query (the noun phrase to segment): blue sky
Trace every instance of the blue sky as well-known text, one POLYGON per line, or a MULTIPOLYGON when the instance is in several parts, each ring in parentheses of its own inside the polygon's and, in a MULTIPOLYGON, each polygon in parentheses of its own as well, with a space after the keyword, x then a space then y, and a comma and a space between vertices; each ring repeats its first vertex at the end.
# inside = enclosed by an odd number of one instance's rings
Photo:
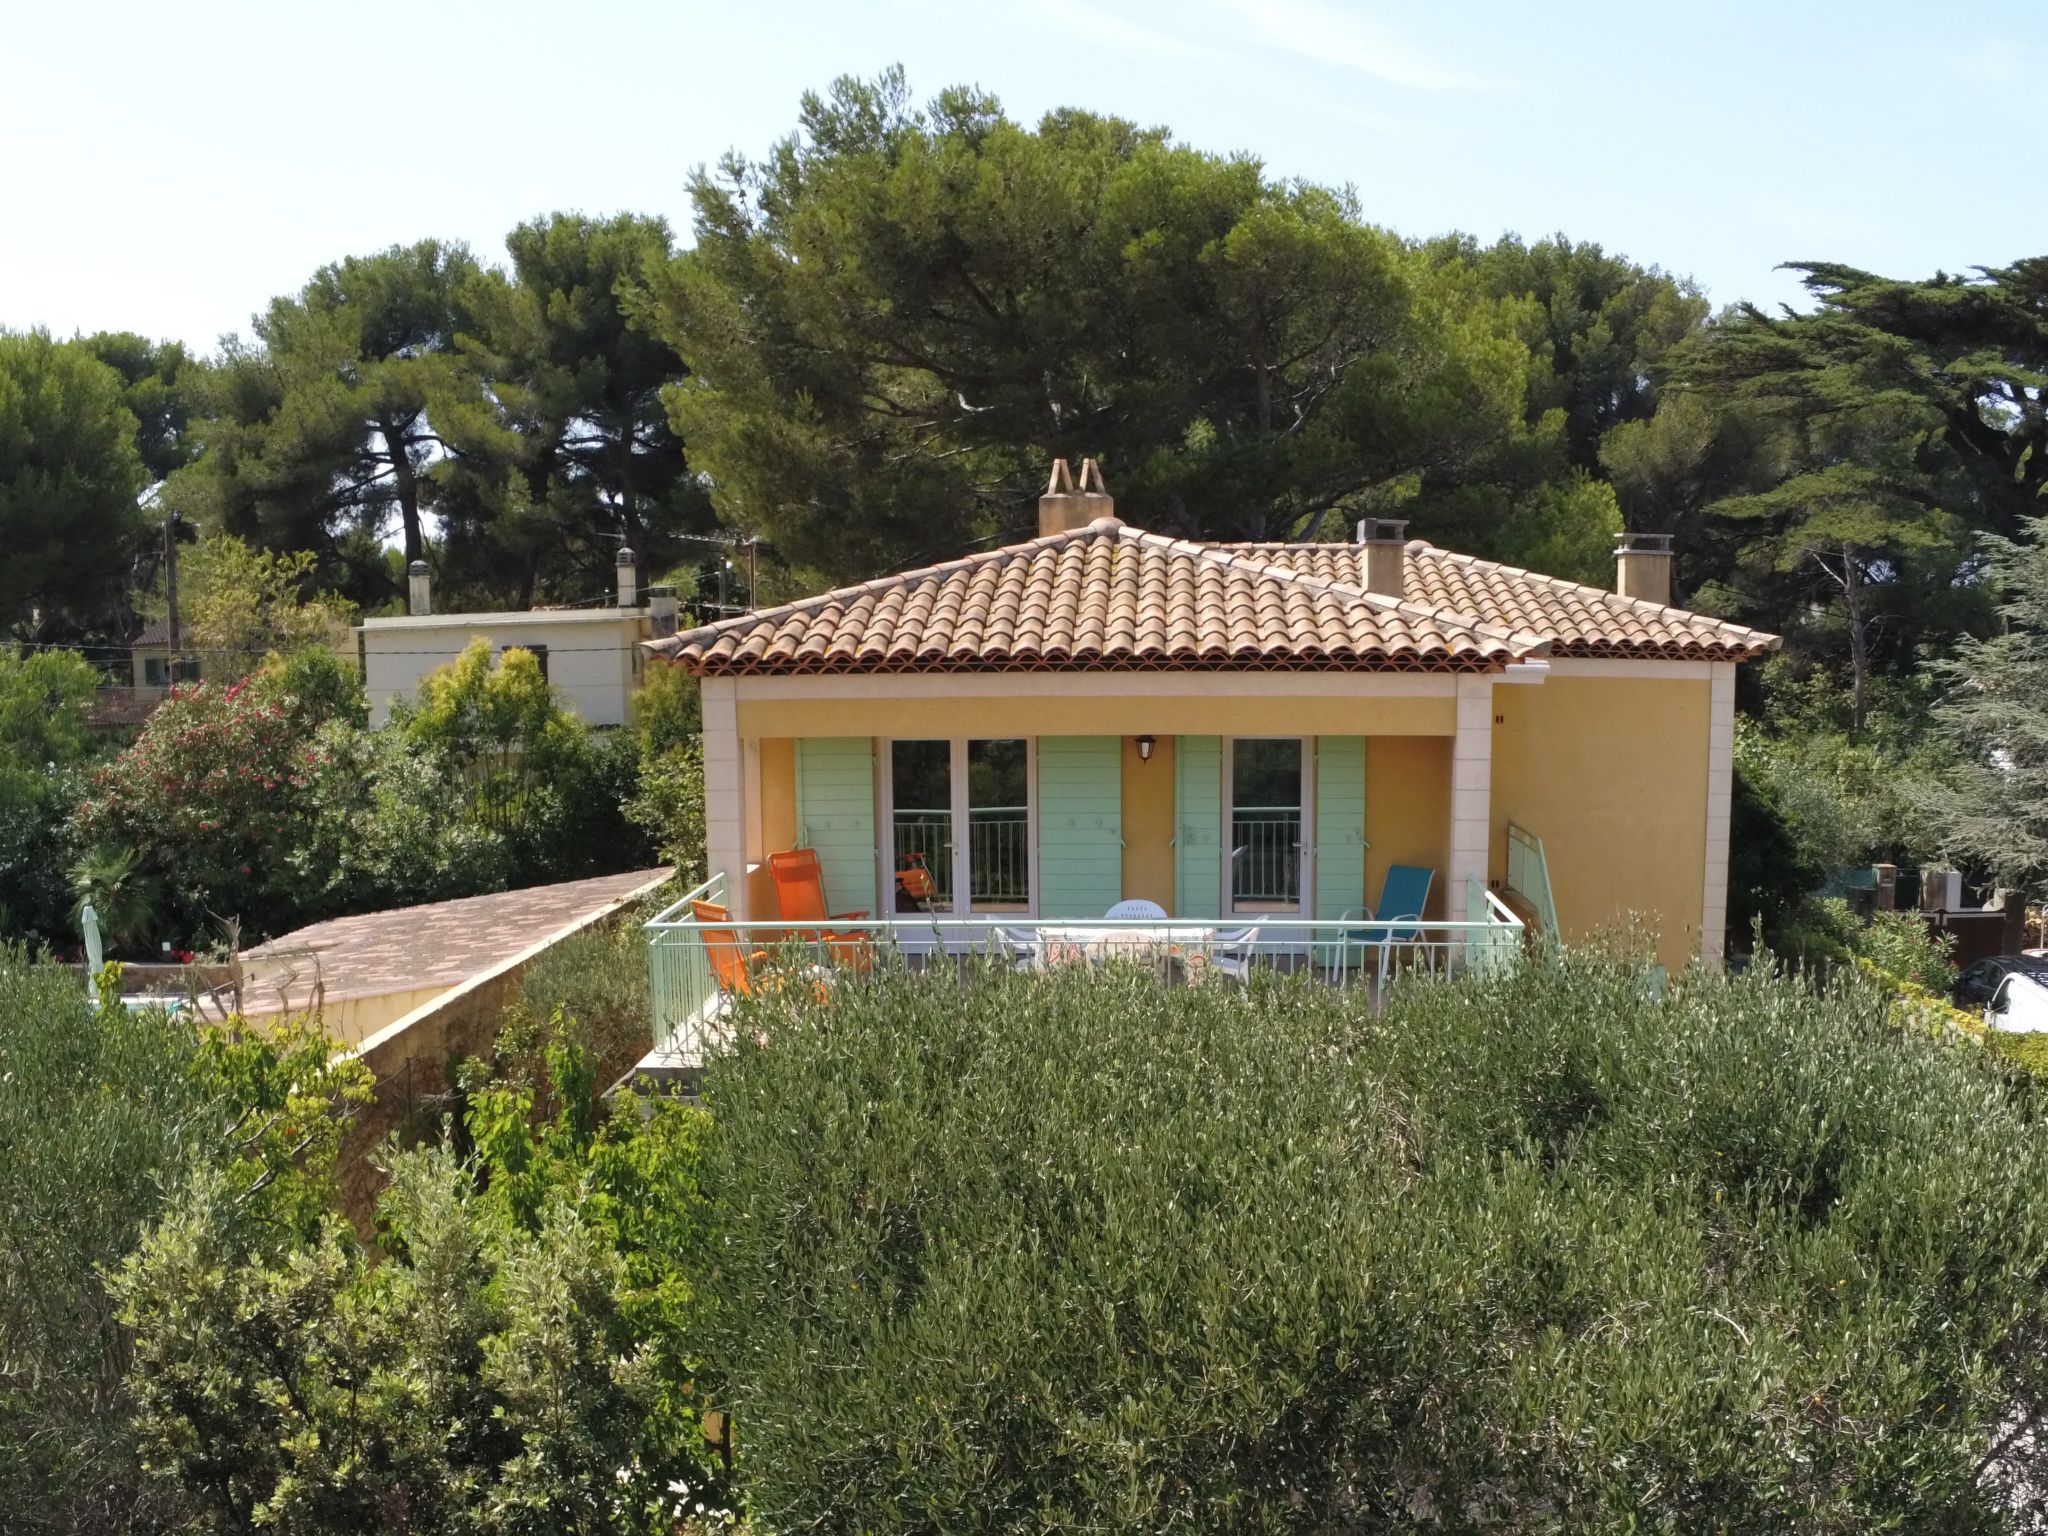
POLYGON ((553 209, 659 212, 687 232, 686 174, 732 147, 756 155, 792 127, 801 91, 901 61, 921 98, 950 83, 979 83, 1025 121, 1058 104, 1116 112, 1213 151, 1251 150, 1276 174, 1356 186, 1368 218, 1406 235, 1564 232, 1698 279, 1716 303, 1797 297, 1778 261, 1827 257, 1902 276, 2004 261, 2048 249, 2022 131, 2048 67, 2048 8, 2010 7, 1978 27, 1953 8, 1862 0, 1856 5, 1497 0, 1400 6, 1353 0, 1019 0, 999 5, 917 0, 822 3, 414 3, 404 6, 112 1, 12 8, 4 28, 9 80, 0 98, 0 326, 136 330, 205 347, 328 260, 430 235, 461 240, 494 261, 513 222, 553 209))

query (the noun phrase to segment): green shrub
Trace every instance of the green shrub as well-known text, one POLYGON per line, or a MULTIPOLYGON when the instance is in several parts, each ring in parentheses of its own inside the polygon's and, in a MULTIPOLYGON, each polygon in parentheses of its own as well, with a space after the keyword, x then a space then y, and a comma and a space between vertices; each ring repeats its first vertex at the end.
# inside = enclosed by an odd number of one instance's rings
POLYGON ((523 1082, 540 1084, 542 1056, 547 1043, 558 1038, 570 1038, 589 1056, 601 1085, 616 1081, 652 1046, 652 1013, 646 939, 640 923, 655 907, 644 905, 605 924, 586 928, 554 945, 533 961, 522 978, 520 995, 502 1019, 496 1048, 503 1069, 523 1082))
POLYGON ((123 1335, 107 1280, 186 1179, 207 1175, 256 1219, 283 1231, 323 1197, 322 1177, 341 1125, 334 1109, 361 1093, 361 1068, 331 1062, 331 1041, 296 1029, 245 1041, 155 1012, 131 1012, 110 991, 90 1001, 75 971, 36 962, 17 947, 0 943, 0 1509, 9 1532, 151 1530, 181 1504, 177 1488, 148 1480, 127 1413, 133 1402, 123 1335))
POLYGON ((2041 1410, 2048 1371, 2048 1148, 2029 1093, 1950 1037, 1892 1028, 1876 988, 1819 993, 1791 979, 1682 977, 1656 999, 1622 966, 1576 958, 1503 976, 1401 990, 1377 1019, 1353 996, 1307 984, 1166 989, 1136 971, 982 972, 970 988, 890 970, 840 981, 822 1007, 794 986, 742 1006, 736 1052, 710 1069, 711 1181, 728 1215, 714 1287, 718 1392, 733 1405, 749 1506, 769 1529, 994 1530, 2010 1530, 2047 1482, 2027 1438, 2001 1432, 2041 1410))
POLYGON ((1907 980, 1933 993, 1946 994, 1955 984, 1957 969, 1950 957, 1954 940, 1950 935, 1936 933, 1914 913, 1895 912, 1875 912, 1854 938, 1853 948, 1884 972, 1907 980))
POLYGON ((0 648, 0 932, 70 949, 78 945, 78 932, 69 920, 70 892, 65 872, 78 853, 67 829, 67 815, 82 791, 86 764, 100 746, 86 721, 100 677, 80 653, 41 650, 21 659, 9 648, 0 648))
POLYGON ((701 740, 693 739, 643 762, 637 787, 624 809, 626 816, 653 839, 661 861, 674 866, 678 879, 687 888, 705 879, 706 841, 701 740))
POLYGON ((703 1112, 686 1106, 621 1104, 607 1126, 596 1125, 587 1072, 573 1048, 549 1053, 559 1116, 536 1128, 530 1095, 499 1085, 478 1092, 467 1118, 472 1157, 441 1144, 390 1154, 374 1260, 335 1214, 308 1229, 257 1219, 214 1177, 193 1180, 114 1284, 134 1340, 135 1427, 155 1480, 193 1507, 192 1530, 271 1530, 323 1536, 402 1530, 508 1536, 561 1532, 672 1536, 725 1509, 694 1378, 695 1276, 709 1260, 697 1171, 703 1112))

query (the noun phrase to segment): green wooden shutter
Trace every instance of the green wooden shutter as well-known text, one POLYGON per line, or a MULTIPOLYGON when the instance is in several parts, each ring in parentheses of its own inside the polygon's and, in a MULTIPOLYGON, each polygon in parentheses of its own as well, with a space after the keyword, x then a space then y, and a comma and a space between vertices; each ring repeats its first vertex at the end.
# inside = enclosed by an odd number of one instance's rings
POLYGON ((1321 737, 1315 742, 1316 762, 1314 916, 1319 919, 1338 919, 1346 909, 1365 905, 1365 741, 1363 737, 1321 737))
POLYGON ((1209 736, 1180 736, 1176 743, 1176 825, 1175 848, 1176 889, 1175 916, 1190 919, 1213 919, 1221 916, 1221 737, 1209 736))
POLYGON ((1051 918, 1100 917, 1122 897, 1122 751, 1119 737, 1040 737, 1037 746, 1040 915, 1051 918))
POLYGON ((818 853, 829 911, 878 911, 876 873, 878 865, 875 818, 874 746, 869 738, 802 738, 796 744, 797 815, 800 841, 818 853))

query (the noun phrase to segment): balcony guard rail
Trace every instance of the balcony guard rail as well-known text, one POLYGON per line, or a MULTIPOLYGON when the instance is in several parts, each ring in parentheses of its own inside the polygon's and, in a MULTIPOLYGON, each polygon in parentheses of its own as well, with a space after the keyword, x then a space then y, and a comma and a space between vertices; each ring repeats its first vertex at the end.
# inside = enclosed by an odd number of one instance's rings
POLYGON ((1541 839, 1515 823, 1509 822, 1507 833, 1506 887, 1527 903, 1536 916, 1539 938, 1554 951, 1560 942, 1554 897, 1547 867, 1547 860, 1541 839))
POLYGON ((1232 893, 1234 902, 1296 906, 1300 900, 1302 864, 1302 813, 1298 807, 1266 806, 1239 806, 1232 813, 1232 893))
POLYGON ((690 916, 693 899, 723 905, 727 881, 718 873, 647 922, 656 1046, 696 1063, 723 1038, 718 1024, 725 1008, 707 939, 732 934, 735 955, 766 953, 765 971, 827 987, 840 968, 892 960, 924 968, 953 961, 964 977, 969 956, 1029 969, 1107 962, 1139 963, 1155 969, 1165 983, 1247 982, 1256 971, 1304 975, 1323 983, 1363 986, 1376 1004, 1394 977, 1491 971, 1512 964, 1524 949, 1524 924, 1481 880, 1468 880, 1461 919, 1386 923, 1309 919, 1288 915, 1221 919, 1133 919, 926 915, 829 924, 755 920, 703 923, 690 916))
MULTIPOLYGON (((1025 904, 1030 900, 1029 809, 1024 806, 975 806, 968 810, 968 869, 970 905, 981 907, 1025 904)), ((949 910, 954 903, 953 814, 950 810, 899 809, 893 812, 893 851, 898 860, 915 857, 932 876, 931 905, 949 910)))

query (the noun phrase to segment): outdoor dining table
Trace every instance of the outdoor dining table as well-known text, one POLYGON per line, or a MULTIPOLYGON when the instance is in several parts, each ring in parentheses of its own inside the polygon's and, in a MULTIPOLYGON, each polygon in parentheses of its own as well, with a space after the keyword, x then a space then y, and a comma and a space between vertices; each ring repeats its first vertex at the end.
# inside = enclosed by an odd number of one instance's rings
POLYGON ((1027 964, 1094 963, 1111 959, 1154 960, 1181 966, 1207 956, 1220 930, 1215 925, 1179 923, 1152 925, 1081 923, 1043 926, 1032 930, 1032 943, 1027 953, 1027 964))

